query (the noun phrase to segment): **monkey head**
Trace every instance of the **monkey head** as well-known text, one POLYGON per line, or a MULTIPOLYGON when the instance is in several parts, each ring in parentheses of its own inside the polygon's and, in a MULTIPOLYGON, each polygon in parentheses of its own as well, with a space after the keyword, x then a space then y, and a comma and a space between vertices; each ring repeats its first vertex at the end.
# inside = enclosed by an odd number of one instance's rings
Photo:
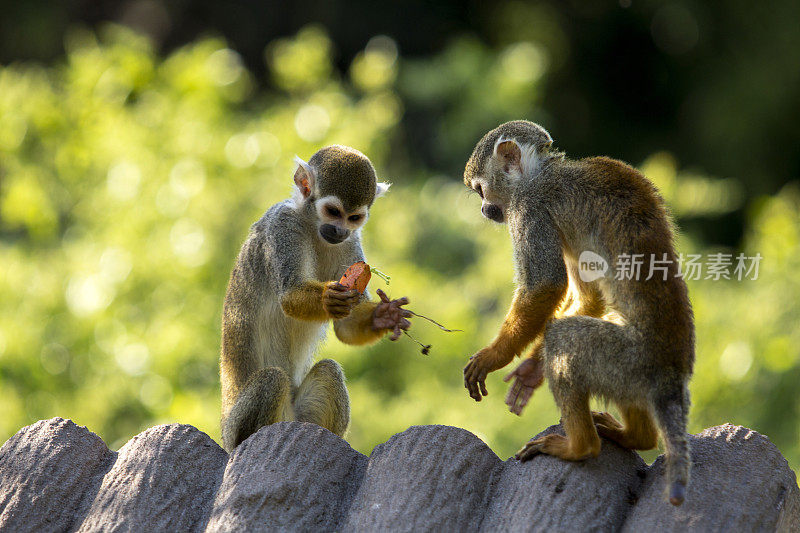
POLYGON ((552 138, 544 128, 530 121, 519 120, 505 123, 488 132, 476 145, 464 171, 464 183, 479 194, 482 200, 481 212, 485 217, 502 224, 506 219, 506 212, 513 190, 520 179, 533 177, 541 170, 543 162, 558 155, 550 153, 552 138))
POLYGON ((368 217, 369 209, 376 198, 381 196, 389 189, 389 184, 378 182, 374 168, 369 159, 359 151, 346 146, 332 145, 321 149, 312 156, 308 162, 295 158, 299 166, 295 174, 294 179, 299 195, 297 203, 308 203, 316 214, 319 237, 326 242, 333 245, 343 242, 355 231, 362 227, 368 217))

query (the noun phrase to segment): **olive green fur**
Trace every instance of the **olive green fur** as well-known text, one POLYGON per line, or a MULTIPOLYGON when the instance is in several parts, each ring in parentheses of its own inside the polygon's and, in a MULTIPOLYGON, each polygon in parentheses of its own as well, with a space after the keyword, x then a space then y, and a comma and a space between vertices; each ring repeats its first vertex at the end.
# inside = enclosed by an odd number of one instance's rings
POLYGON ((470 188, 478 177, 488 189, 482 192, 496 197, 504 207, 514 250, 518 289, 532 294, 561 293, 566 302, 569 292, 578 291, 577 298, 589 302, 582 308, 613 312, 619 319, 561 315, 555 308, 543 331, 532 333, 540 343, 531 356, 543 359, 545 376, 563 416, 587 420, 590 396, 617 403, 621 411, 628 407, 643 410, 656 424, 665 442, 667 475, 671 494, 681 495, 689 480, 690 462, 686 426, 690 403, 688 385, 693 369, 695 344, 694 321, 686 284, 680 276, 669 213, 655 186, 638 171, 621 161, 599 156, 574 161, 550 149, 551 137, 541 126, 525 121, 513 121, 490 131, 478 142, 466 166, 463 180, 470 188), (493 155, 497 140, 514 140, 523 154, 536 152, 535 171, 512 174, 493 155), (605 276, 591 283, 579 280, 578 256, 587 249, 605 258, 611 268, 605 276), (644 254, 641 280, 615 279, 615 264, 622 254, 644 254), (661 273, 646 281, 652 255, 669 260, 666 280, 661 273))
POLYGON ((375 170, 369 159, 359 151, 349 147, 338 145, 332 145, 324 148, 316 152, 307 163, 315 170, 315 186, 318 197, 335 196, 341 199, 344 209, 351 212, 362 206, 371 206, 375 199, 377 179, 375 170))

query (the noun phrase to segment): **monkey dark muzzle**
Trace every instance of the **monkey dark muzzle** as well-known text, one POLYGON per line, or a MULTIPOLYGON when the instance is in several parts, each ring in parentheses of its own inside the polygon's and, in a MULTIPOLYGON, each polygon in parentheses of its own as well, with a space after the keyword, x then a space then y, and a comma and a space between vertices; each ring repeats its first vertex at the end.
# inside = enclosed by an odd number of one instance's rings
POLYGON ((488 204, 483 205, 481 209, 482 214, 487 218, 498 223, 502 223, 504 220, 502 209, 498 206, 494 204, 490 204, 486 203, 488 204))
POLYGON ((322 224, 319 230, 321 236, 330 244, 339 244, 349 237, 350 231, 344 228, 331 224, 322 224))

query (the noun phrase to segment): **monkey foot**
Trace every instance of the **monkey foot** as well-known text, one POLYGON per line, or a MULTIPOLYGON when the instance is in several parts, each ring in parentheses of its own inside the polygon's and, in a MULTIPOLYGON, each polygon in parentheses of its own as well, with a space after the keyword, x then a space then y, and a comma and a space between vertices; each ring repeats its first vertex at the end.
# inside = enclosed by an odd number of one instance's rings
POLYGON ((573 450, 570 442, 568 438, 562 435, 552 434, 536 439, 531 440, 515 454, 515 458, 523 462, 528 460, 541 453, 558 457, 565 460, 574 461, 579 461, 599 454, 599 443, 596 451, 590 447, 582 450, 573 450))
POLYGON ((592 411, 592 416, 593 422, 597 425, 601 425, 606 427, 606 428, 619 430, 623 429, 623 425, 613 417, 610 413, 606 412, 598 412, 592 411))

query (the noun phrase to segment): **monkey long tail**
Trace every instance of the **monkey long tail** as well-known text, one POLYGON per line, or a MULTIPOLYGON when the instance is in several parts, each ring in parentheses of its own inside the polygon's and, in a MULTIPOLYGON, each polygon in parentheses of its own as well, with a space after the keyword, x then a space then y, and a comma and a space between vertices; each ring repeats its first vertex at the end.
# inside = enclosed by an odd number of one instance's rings
POLYGON ((686 422, 688 411, 688 392, 684 391, 678 398, 673 397, 668 400, 656 403, 654 407, 656 417, 664 438, 666 449, 666 471, 668 487, 668 495, 670 503, 676 506, 681 505, 685 498, 690 472, 690 460, 688 439, 686 431, 686 422))

